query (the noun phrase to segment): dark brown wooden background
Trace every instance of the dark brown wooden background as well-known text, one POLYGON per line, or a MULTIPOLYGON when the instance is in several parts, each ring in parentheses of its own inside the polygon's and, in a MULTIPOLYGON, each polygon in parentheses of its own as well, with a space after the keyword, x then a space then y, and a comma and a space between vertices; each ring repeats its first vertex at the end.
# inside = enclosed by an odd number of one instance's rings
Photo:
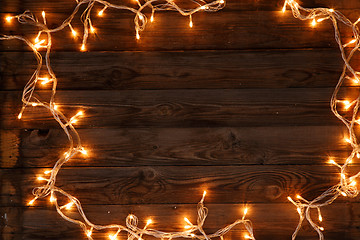
MULTIPOLYGON (((341 140, 346 134, 345 127, 331 114, 329 101, 342 67, 342 63, 330 23, 322 23, 313 30, 308 23, 293 18, 290 12, 283 14, 279 11, 284 3, 280 0, 229 0, 226 9, 216 13, 199 13, 194 16, 194 29, 188 28, 188 19, 176 13, 166 12, 156 14, 154 23, 147 26, 140 41, 135 41, 132 14, 108 10, 103 18, 93 17, 93 22, 98 31, 96 36, 89 37, 88 52, 79 53, 80 39, 73 40, 68 29, 54 36, 52 60, 54 69, 59 79, 57 101, 68 117, 80 109, 85 110, 85 116, 77 125, 85 146, 91 150, 89 157, 74 159, 60 171, 57 184, 80 199, 90 220, 100 224, 122 223, 129 212, 139 216, 141 225, 149 215, 154 221, 153 227, 162 230, 182 230, 184 215, 195 222, 196 203, 200 200, 204 188, 208 190, 206 203, 210 211, 205 231, 212 232, 242 216, 242 208, 246 204, 250 207, 249 218, 253 221, 256 239, 290 239, 298 219, 296 209, 286 200, 287 196, 299 193, 306 198, 312 199, 339 180, 338 170, 326 163, 328 156, 335 156, 340 163, 351 149, 341 140)), ((78 227, 63 220, 47 200, 37 201, 36 206, 30 208, 25 205, 32 198, 31 189, 38 184, 36 176, 52 166, 57 158, 67 148, 65 135, 47 113, 41 110, 28 108, 20 122, 16 117, 20 109, 21 91, 36 66, 32 53, 20 41, 1 42, 0 56, 1 146, 0 174, 1 182, 1 239, 86 239, 78 227)), ((39 16, 44 9, 47 13, 49 25, 55 26, 68 16, 75 5, 75 1, 67 0, 50 1, 40 0, 0 0, 1 33, 19 33, 32 38, 35 30, 15 23, 9 25, 4 22, 5 13, 19 13, 29 9, 39 16)), ((339 198, 331 207, 324 208, 324 225, 326 240, 360 239, 360 204, 358 199, 339 198)), ((305 0, 304 6, 332 7, 341 11, 355 21, 360 13, 360 0, 305 0)), ((305 224, 298 239, 317 239, 315 233, 305 224)), ((226 236, 227 240, 242 239, 243 230, 240 226, 226 236)), ((45 87, 36 93, 45 99, 50 95, 45 87)), ((80 22, 73 24, 80 31, 80 22)))

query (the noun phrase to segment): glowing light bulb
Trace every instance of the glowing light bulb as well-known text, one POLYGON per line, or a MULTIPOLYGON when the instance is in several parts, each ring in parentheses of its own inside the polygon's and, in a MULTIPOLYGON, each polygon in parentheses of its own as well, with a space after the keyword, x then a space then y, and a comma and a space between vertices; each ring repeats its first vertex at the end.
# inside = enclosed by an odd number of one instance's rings
POLYGON ((341 194, 345 197, 348 195, 344 192, 341 192, 341 194))
POLYGON ((322 222, 323 220, 322 216, 320 214, 319 216, 319 221, 322 222))
POLYGON ((18 119, 21 119, 22 117, 22 113, 19 113, 18 115, 18 119))
POLYGON ((192 20, 190 20, 189 25, 190 29, 191 28, 193 27, 193 23, 192 20))
POLYGON ((326 18, 321 18, 316 20, 317 23, 319 23, 323 21, 328 19, 328 17, 324 17, 326 18))
POLYGON ((316 21, 314 18, 312 22, 311 21, 311 26, 314 27, 315 27, 317 22, 316 21))
POLYGON ((143 20, 144 19, 142 15, 140 14, 138 15, 140 20, 143 20))
POLYGON ((200 9, 205 10, 206 8, 206 6, 201 6, 200 9))
POLYGON ((29 204, 30 206, 33 205, 36 200, 36 198, 33 199, 28 202, 28 206, 29 204))
POLYGON ((9 16, 8 16, 5 18, 7 23, 11 23, 13 18, 15 17, 9 16))
POLYGON ((69 202, 69 203, 63 206, 66 210, 70 210, 74 204, 73 202, 69 202))
POLYGON ((140 38, 139 32, 136 32, 136 39, 139 40, 140 38))
POLYGON ((51 173, 53 171, 50 170, 46 170, 48 171, 44 171, 44 175, 45 173, 46 175, 51 173))
POLYGON ((152 220, 150 219, 148 219, 144 228, 144 231, 152 222, 152 220))
POLYGON ((68 25, 71 31, 73 37, 75 38, 77 35, 77 33, 70 23, 68 25))
POLYGON ((95 33, 96 31, 96 29, 92 26, 90 26, 90 31, 91 33, 95 33))
POLYGON ((91 237, 92 233, 92 228, 86 232, 87 237, 91 237))
POLYGON ((350 108, 353 103, 354 102, 349 102, 348 100, 345 100, 341 102, 344 104, 344 107, 346 110, 350 108))
POLYGON ((352 44, 356 42, 358 40, 354 39, 352 40, 347 44, 352 44))
POLYGON ((56 198, 52 195, 51 194, 50 201, 52 203, 56 201, 56 198))
POLYGON ((115 240, 117 236, 116 234, 114 235, 109 234, 108 236, 110 238, 108 239, 115 240))
POLYGON ((151 14, 150 22, 153 22, 154 20, 154 16, 152 15, 151 14))
POLYGON ((41 44, 45 43, 45 40, 42 40, 38 42, 34 45, 34 48, 38 49, 43 47, 47 47, 41 44))
POLYGON ((343 139, 348 143, 351 144, 351 140, 348 138, 343 139))
POLYGON ((336 162, 332 159, 330 159, 329 162, 331 164, 336 165, 336 162))
POLYGON ((105 11, 107 7, 106 5, 103 9, 98 12, 98 16, 101 16, 99 17, 103 16, 104 11, 105 11))
POLYGON ((33 108, 34 107, 39 105, 36 103, 32 103, 33 108))
POLYGON ((358 18, 358 20, 353 24, 356 25, 360 22, 360 18, 358 18))
POLYGON ((82 154, 87 155, 88 154, 87 150, 86 150, 83 148, 82 148, 79 150, 82 154))
POLYGON ((35 44, 39 42, 39 37, 36 37, 34 40, 35 44))
POLYGON ((45 11, 42 11, 42 15, 45 26, 46 24, 46 18, 45 11))
POLYGON ((243 212, 243 216, 245 217, 248 212, 248 208, 245 208, 243 212))
POLYGON ((282 12, 285 13, 286 9, 286 3, 285 3, 282 9, 282 12))
POLYGON ((320 230, 323 231, 324 231, 324 228, 323 227, 319 227, 320 230))
POLYGON ((73 29, 71 30, 73 37, 76 37, 77 36, 77 32, 73 29))
POLYGON ((84 45, 83 43, 80 49, 82 52, 86 51, 85 43, 84 45))
POLYGON ((330 12, 334 12, 334 9, 329 9, 330 12))
POLYGON ((357 182, 356 181, 352 181, 350 184, 350 186, 356 186, 357 182))
POLYGON ((224 4, 226 2, 224 0, 220 0, 219 2, 220 4, 224 4))
POLYGON ((45 77, 41 78, 37 78, 42 81, 41 84, 44 85, 50 82, 51 81, 48 77, 45 77))
POLYGON ((244 236, 245 239, 252 239, 249 235, 245 233, 244 236))
POLYGON ((186 216, 185 218, 184 216, 184 221, 189 225, 187 225, 189 229, 192 225, 193 225, 186 216))
POLYGON ((57 110, 58 108, 58 104, 57 106, 54 102, 53 106, 54 110, 57 110))
POLYGON ((36 178, 38 179, 36 180, 41 181, 46 180, 46 179, 40 176, 36 178))

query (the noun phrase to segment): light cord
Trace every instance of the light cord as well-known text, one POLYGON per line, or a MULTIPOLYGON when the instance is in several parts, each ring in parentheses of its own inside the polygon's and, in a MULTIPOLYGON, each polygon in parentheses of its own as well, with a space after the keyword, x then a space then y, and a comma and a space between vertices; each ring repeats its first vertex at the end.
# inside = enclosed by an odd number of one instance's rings
POLYGON ((314 199, 309 201, 298 195, 294 201, 289 195, 288 200, 296 206, 299 217, 299 222, 292 236, 292 240, 295 240, 304 221, 306 219, 311 226, 318 234, 319 240, 325 239, 323 233, 324 229, 320 224, 323 220, 321 213, 321 208, 329 205, 340 196, 349 197, 353 198, 359 195, 359 191, 356 185, 356 179, 360 177, 360 172, 351 176, 348 172, 348 165, 352 162, 355 157, 360 158, 360 148, 355 130, 356 125, 360 123, 359 119, 357 119, 360 103, 360 94, 354 99, 341 99, 339 95, 340 90, 347 81, 359 87, 360 81, 360 72, 355 71, 350 62, 353 56, 359 49, 360 43, 359 30, 357 25, 360 21, 360 17, 355 23, 351 21, 340 12, 330 8, 307 8, 301 7, 295 0, 285 0, 282 11, 285 12, 288 5, 290 7, 294 17, 304 21, 310 20, 313 27, 325 20, 331 20, 334 29, 335 39, 339 47, 343 63, 343 69, 337 84, 332 95, 330 103, 331 110, 336 117, 344 123, 348 130, 349 137, 344 140, 352 146, 352 151, 343 164, 341 165, 337 163, 330 157, 329 163, 335 165, 339 170, 339 183, 333 186, 314 199), (352 30, 353 39, 346 44, 342 44, 341 35, 338 24, 341 23, 352 30), (311 210, 316 210, 318 214, 317 222, 311 218, 311 210), (343 110, 338 110, 339 107, 343 110))
POLYGON ((154 22, 154 14, 158 11, 175 11, 190 18, 189 26, 193 27, 192 15, 200 11, 215 12, 225 7, 225 0, 217 0, 209 2, 191 0, 197 7, 190 9, 182 9, 172 0, 146 0, 142 2, 136 0, 138 7, 137 9, 123 5, 118 5, 102 0, 80 0, 77 4, 71 15, 67 18, 56 28, 47 28, 46 13, 42 11, 42 20, 39 20, 28 10, 21 14, 14 16, 7 16, 6 20, 10 23, 15 18, 22 24, 33 25, 39 29, 34 42, 24 37, 15 35, 1 35, 0 40, 20 40, 24 42, 31 48, 37 61, 37 68, 24 88, 22 96, 22 107, 18 116, 19 120, 28 106, 46 108, 64 131, 70 145, 68 151, 61 155, 51 170, 45 171, 44 176, 39 176, 37 180, 47 183, 33 189, 34 198, 27 204, 32 206, 38 198, 50 197, 49 200, 54 204, 59 215, 67 221, 79 225, 88 239, 92 240, 94 231, 111 230, 112 232, 108 237, 112 240, 116 239, 121 232, 126 232, 129 240, 143 240, 144 235, 151 236, 160 239, 186 238, 190 239, 209 240, 216 237, 223 239, 224 235, 234 227, 240 224, 244 225, 247 233, 243 236, 248 239, 254 239, 253 228, 250 220, 246 219, 247 207, 241 218, 211 234, 206 234, 203 228, 208 211, 204 204, 206 190, 197 206, 197 224, 193 224, 186 218, 184 219, 187 224, 184 231, 172 232, 165 232, 149 228, 153 220, 148 220, 144 228, 138 228, 138 218, 131 214, 126 217, 126 225, 117 224, 105 225, 95 224, 87 218, 80 201, 71 194, 56 186, 56 178, 63 165, 73 158, 77 154, 87 155, 87 150, 82 146, 80 137, 74 125, 85 113, 81 110, 74 116, 69 118, 62 113, 55 101, 55 97, 57 86, 57 79, 50 63, 50 54, 52 46, 52 34, 63 30, 68 27, 75 38, 78 34, 71 24, 83 4, 87 6, 80 16, 84 27, 82 40, 81 51, 86 51, 86 45, 89 34, 96 31, 91 20, 91 13, 95 4, 99 4, 104 7, 98 12, 98 16, 102 17, 106 9, 126 10, 135 14, 134 19, 136 38, 140 40, 140 33, 144 30, 147 23, 147 17, 142 11, 147 8, 151 9, 150 21, 154 22), (48 102, 36 98, 33 94, 38 84, 45 84, 52 83, 51 97, 48 102), (80 220, 69 216, 74 204, 80 216, 80 220), (43 57, 41 52, 45 52, 45 60, 47 76, 40 76, 43 64, 43 57), (67 200, 67 204, 59 204, 67 200))

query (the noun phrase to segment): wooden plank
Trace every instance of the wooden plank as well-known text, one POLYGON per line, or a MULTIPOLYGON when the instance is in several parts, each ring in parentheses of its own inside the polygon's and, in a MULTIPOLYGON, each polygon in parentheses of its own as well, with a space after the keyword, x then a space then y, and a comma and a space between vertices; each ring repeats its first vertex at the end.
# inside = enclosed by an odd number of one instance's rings
MULTIPOLYGON (((112 91, 60 91, 57 96, 57 104, 68 117, 75 115, 78 110, 82 109, 86 115, 76 123, 76 128, 95 128, 148 127, 152 126, 159 127, 238 127, 261 126, 278 126, 329 125, 341 125, 339 121, 332 113, 329 108, 329 101, 333 89, 323 88, 314 88, 310 89, 251 89, 229 90, 156 90, 112 91)), ((9 92, 3 91, 0 96, 2 104, 2 129, 32 128, 52 128, 58 125, 44 108, 30 106, 25 112, 21 121, 16 118, 21 108, 20 99, 21 92, 9 92)), ((35 95, 40 99, 47 99, 50 94, 46 91, 38 91, 35 95)), ((350 100, 358 92, 353 88, 353 96, 348 94, 350 100)))
MULTIPOLYGON (((49 13, 60 12, 71 12, 75 5, 75 1, 63 0, 58 0, 55 5, 53 2, 45 0, 39 0, 35 1, 27 0, 2 0, 2 5, 0 9, 1 12, 10 12, 17 13, 24 10, 29 9, 32 11, 36 11, 43 10, 49 13)), ((255 10, 270 11, 268 10, 275 11, 281 9, 284 1, 274 0, 243 0, 239 1, 233 0, 228 0, 225 8, 221 11, 231 11, 238 10, 257 11, 255 10)), ((297 2, 301 3, 303 7, 331 7, 335 9, 351 9, 360 8, 360 3, 356 0, 303 0, 297 2)), ((179 0, 175 2, 180 5, 178 6, 185 7, 194 7, 194 5, 191 1, 185 0, 179 0)), ((133 3, 129 1, 121 0, 113 3, 119 4, 123 4, 135 7, 133 3)), ((97 5, 96 9, 101 9, 100 5, 97 5)))
MULTIPOLYGON (((125 218, 130 212, 139 217, 139 226, 142 227, 150 216, 153 221, 151 228, 167 231, 182 231, 184 224, 183 218, 186 216, 192 221, 196 222, 196 206, 192 204, 186 205, 182 204, 150 205, 142 204, 144 205, 122 205, 84 206, 87 215, 90 221, 103 224, 118 223, 125 224, 125 218)), ((59 235, 63 239, 85 239, 84 233, 75 225, 67 222, 58 215, 53 207, 49 206, 45 208, 0 208, 0 211, 8 213, 7 218, 6 230, 3 234, 4 239, 14 239, 15 236, 30 239, 56 239, 59 235), (17 218, 20 214, 21 219, 17 218)), ((288 240, 297 224, 298 218, 297 212, 289 202, 284 204, 249 204, 250 210, 247 218, 253 221, 256 239, 261 240, 273 239, 288 240)), ((358 239, 360 236, 358 229, 360 224, 359 217, 360 206, 359 203, 352 203, 334 203, 329 207, 323 209, 324 222, 320 224, 325 228, 324 232, 326 239, 333 240, 339 239, 346 240, 358 239)), ((244 204, 213 204, 204 202, 209 209, 209 214, 205 226, 205 232, 211 233, 241 217, 244 204)), ((309 225, 304 225, 301 230, 299 235, 299 239, 306 240, 311 240, 316 239, 317 235, 309 225)), ((235 228, 226 235, 224 239, 243 239, 244 231, 243 227, 241 226, 235 228)), ((95 239, 106 239, 108 234, 112 231, 98 232, 94 231, 94 235, 95 239)), ((121 240, 127 237, 121 234, 121 240)))
MULTIPOLYGON (((97 34, 90 36, 87 46, 89 51, 119 51, 130 50, 140 51, 159 50, 163 51, 178 50, 216 50, 253 49, 326 48, 330 47, 336 49, 338 48, 333 35, 333 28, 330 22, 324 21, 315 28, 311 26, 310 22, 304 22, 294 18, 290 12, 284 13, 277 11, 266 12, 262 11, 244 11, 240 12, 219 12, 210 14, 200 13, 193 17, 195 27, 189 28, 188 19, 173 13, 159 13, 155 22, 148 25, 140 40, 135 39, 133 20, 133 15, 129 14, 119 15, 110 14, 103 18, 95 17, 93 21, 94 26, 98 29, 97 34)), ((81 39, 73 39, 70 31, 67 27, 63 32, 53 33, 53 51, 80 51, 81 39)), ((0 51, 16 51, 29 50, 29 47, 21 47, 14 45, 16 40, 1 42, 0 51)), ((49 27, 57 27, 69 14, 55 13, 48 15, 49 27)), ((16 31, 30 38, 35 38, 37 31, 30 27, 22 26, 16 31)), ((351 28, 342 30, 344 43, 352 39, 351 28)), ((358 19, 358 10, 348 10, 343 13, 350 18, 358 19)), ((3 33, 7 34, 13 31, 17 23, 4 25, 3 33)), ((82 28, 82 23, 74 21, 73 25, 79 32, 82 28)), ((0 18, 4 18, 5 14, 0 14, 0 18)))
MULTIPOLYGON (((180 88, 193 89, 206 89, 271 88, 306 87, 332 87, 336 85, 342 69, 342 60, 338 51, 331 49, 305 49, 303 50, 235 51, 196 51, 174 52, 113 52, 101 53, 95 52, 83 53, 63 52, 51 54, 52 65, 59 80, 58 89, 94 90, 155 89, 176 89, 180 88)), ((1 70, 0 81, 0 88, 4 90, 21 90, 36 68, 35 61, 32 53, 12 52, 0 53, 1 70)), ((353 68, 356 68, 360 58, 355 55, 353 68)))
MULTIPOLYGON (((208 200, 212 203, 238 203, 238 201, 263 203, 280 202, 287 202, 287 196, 300 194, 306 198, 312 199, 340 181, 340 175, 337 167, 325 165, 245 165, 243 166, 176 166, 126 167, 82 167, 78 168, 64 167, 60 172, 57 178, 57 185, 80 199, 83 204, 118 204, 169 203, 194 203, 194 194, 201 194, 206 189, 209 193, 208 200)), ((0 195, 4 206, 25 206, 31 198, 32 200, 31 189, 37 186, 41 186, 41 181, 36 180, 38 176, 44 176, 43 172, 50 169, 37 168, 37 169, 23 168, 21 169, 4 169, 0 170, 2 176, 3 186, 8 186, 0 195), (12 194, 13 192, 22 193, 22 197, 12 194), (15 189, 9 194, 6 189, 15 189)), ((38 201, 37 205, 41 206, 50 200, 49 198, 38 201)), ((357 169, 356 166, 349 171, 357 169)))
MULTIPOLYGON (((89 152, 85 162, 83 156, 76 156, 66 166, 90 166, 94 167, 113 166, 178 166, 189 165, 200 166, 213 165, 217 166, 255 164, 305 164, 310 165, 325 164, 330 156, 340 163, 348 156, 351 150, 349 144, 342 140, 348 134, 343 126, 296 126, 292 127, 221 128, 188 128, 102 129, 83 129, 79 130, 83 145, 89 152)), ((12 130, 2 131, 2 142, 0 167, 4 168, 33 167, 52 167, 60 155, 67 150, 68 142, 61 129, 33 129, 25 131, 12 130)))

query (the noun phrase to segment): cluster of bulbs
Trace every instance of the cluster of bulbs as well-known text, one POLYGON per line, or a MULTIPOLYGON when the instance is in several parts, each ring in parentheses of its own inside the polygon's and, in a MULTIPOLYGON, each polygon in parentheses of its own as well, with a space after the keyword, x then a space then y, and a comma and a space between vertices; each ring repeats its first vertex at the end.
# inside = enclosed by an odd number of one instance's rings
MULTIPOLYGON (((56 177, 62 166, 77 154, 88 155, 87 150, 82 146, 80 138, 74 126, 79 119, 84 116, 84 111, 79 111, 70 118, 66 117, 55 102, 57 80, 50 63, 50 55, 52 44, 51 34, 62 30, 68 27, 75 38, 79 33, 72 27, 71 23, 82 5, 86 7, 81 16, 84 27, 82 40, 81 51, 86 51, 86 45, 88 34, 97 32, 91 21, 91 14, 95 4, 102 5, 102 9, 96 14, 101 17, 108 8, 127 10, 135 14, 134 18, 136 39, 140 39, 140 32, 144 30, 147 23, 147 17, 143 12, 145 8, 151 8, 150 22, 154 21, 154 12, 167 10, 176 11, 185 16, 189 17, 189 27, 193 27, 192 14, 201 11, 215 12, 225 7, 225 0, 215 0, 208 3, 203 0, 193 1, 198 7, 191 9, 182 9, 172 0, 165 0, 161 2, 154 0, 143 1, 135 0, 138 5, 137 9, 121 5, 117 5, 101 0, 77 0, 77 4, 72 13, 59 27, 48 29, 45 11, 42 12, 42 21, 38 20, 30 11, 26 11, 22 14, 14 16, 7 16, 5 20, 9 23, 16 18, 20 23, 32 25, 40 29, 33 41, 17 35, 1 35, 0 40, 9 40, 16 39, 25 42, 33 51, 38 64, 36 69, 24 89, 22 96, 23 106, 17 118, 21 119, 26 106, 45 107, 62 128, 67 136, 70 147, 56 162, 52 169, 44 172, 44 176, 39 176, 37 180, 47 182, 42 186, 33 189, 34 198, 27 203, 31 206, 37 199, 49 196, 49 200, 55 205, 57 211, 65 220, 80 225, 88 239, 93 239, 93 231, 109 230, 113 231, 107 236, 112 240, 116 240, 121 232, 126 232, 129 240, 142 240, 144 235, 152 236, 160 239, 185 238, 193 238, 201 240, 208 240, 215 237, 222 239, 225 234, 238 224, 244 224, 247 233, 243 236, 247 239, 254 239, 252 224, 246 217, 248 211, 245 207, 243 217, 212 234, 206 234, 203 229, 204 222, 207 216, 207 209, 203 203, 206 194, 205 190, 202 198, 197 207, 197 224, 193 224, 188 218, 184 218, 185 224, 184 231, 174 232, 163 232, 149 228, 152 223, 152 219, 148 219, 144 227, 139 229, 137 217, 131 214, 127 217, 125 226, 117 224, 105 225, 94 224, 87 218, 78 199, 55 185, 56 177), (52 84, 51 99, 47 102, 42 101, 33 95, 39 81, 41 85, 52 84), (40 76, 43 64, 43 57, 40 51, 44 51, 47 76, 40 76), (81 220, 70 217, 67 211, 71 211, 76 208, 81 220), (66 199, 67 203, 62 204, 66 199)), ((331 109, 335 116, 343 122, 349 131, 349 138, 345 139, 351 146, 353 150, 343 164, 339 164, 330 158, 329 163, 339 168, 340 182, 312 200, 307 200, 298 194, 295 200, 289 196, 288 200, 296 207, 300 219, 291 239, 295 239, 305 219, 318 234, 320 240, 324 239, 323 233, 324 229, 320 224, 323 220, 321 213, 321 207, 329 205, 340 196, 349 197, 356 197, 359 193, 355 180, 360 176, 360 172, 351 176, 346 170, 355 157, 360 158, 360 146, 355 131, 356 124, 360 124, 360 120, 357 116, 360 105, 360 94, 357 98, 350 100, 338 98, 339 91, 348 80, 357 86, 360 82, 360 72, 355 71, 350 64, 353 55, 359 50, 360 40, 357 24, 360 22, 360 18, 353 23, 338 11, 328 8, 303 8, 294 0, 285 0, 282 11, 286 12, 287 7, 291 8, 293 16, 301 20, 309 20, 312 27, 325 20, 332 20, 335 32, 335 39, 338 44, 344 64, 342 72, 331 99, 331 109), (344 44, 341 39, 338 23, 341 23, 352 29, 353 39, 344 44), (319 217, 316 221, 312 219, 312 210, 317 211, 319 217), (340 113, 337 108, 341 108, 340 113)))
POLYGON ((22 99, 23 106, 18 116, 20 120, 27 106, 46 108, 64 131, 68 139, 70 147, 56 162, 52 169, 45 171, 43 175, 37 177, 37 181, 45 181, 44 185, 34 188, 33 192, 34 198, 28 202, 29 207, 33 205, 37 199, 48 197, 50 202, 54 204, 59 215, 66 220, 80 226, 89 240, 93 239, 94 231, 109 230, 108 239, 113 240, 119 239, 120 232, 127 233, 127 240, 143 240, 146 235, 161 239, 184 238, 206 240, 217 237, 223 240, 223 236, 235 226, 243 224, 246 232, 244 236, 247 239, 254 239, 252 224, 246 217, 248 211, 246 207, 241 218, 211 234, 206 234, 203 228, 208 211, 203 203, 207 192, 204 191, 202 198, 197 207, 197 223, 193 224, 188 218, 184 217, 185 225, 183 231, 173 232, 165 232, 149 228, 153 220, 148 219, 144 227, 139 229, 137 217, 131 214, 126 217, 126 225, 117 224, 103 225, 92 223, 86 216, 79 200, 71 194, 56 186, 56 177, 62 166, 76 155, 81 154, 86 157, 89 152, 82 146, 80 136, 73 125, 85 115, 82 109, 69 119, 62 113, 55 101, 57 80, 50 63, 50 54, 52 46, 52 38, 51 34, 69 28, 73 37, 77 37, 78 33, 71 23, 83 4, 86 8, 80 16, 84 26, 82 40, 81 51, 86 51, 86 45, 88 34, 97 32, 91 21, 91 13, 96 4, 103 8, 96 14, 100 17, 104 15, 105 10, 109 8, 129 11, 135 14, 134 21, 135 25, 136 39, 140 39, 140 32, 144 30, 147 23, 147 16, 142 12, 150 7, 151 11, 150 23, 154 21, 154 15, 156 11, 176 11, 185 16, 189 17, 189 27, 193 27, 192 15, 200 11, 215 12, 225 7, 225 0, 216 0, 209 2, 202 0, 190 0, 197 6, 192 9, 182 9, 172 0, 144 0, 135 0, 138 5, 137 9, 122 5, 118 5, 102 0, 77 0, 77 4, 72 13, 61 25, 50 30, 47 25, 46 12, 42 11, 42 18, 40 22, 29 10, 19 15, 6 17, 6 21, 10 24, 16 18, 20 23, 32 25, 40 29, 33 41, 17 35, 1 35, 0 40, 10 40, 14 39, 23 41, 31 48, 37 61, 37 68, 24 88, 22 99), (38 84, 45 85, 52 84, 50 101, 46 102, 39 99, 33 94, 38 84), (41 50, 44 54, 47 75, 39 76, 43 70, 43 58, 41 50), (78 218, 72 217, 75 208, 78 214, 78 218))
POLYGON ((351 175, 348 170, 349 164, 351 164, 354 158, 360 158, 360 145, 355 130, 356 126, 360 123, 360 119, 358 115, 360 104, 360 94, 355 98, 350 100, 346 99, 342 99, 339 95, 340 89, 346 84, 359 86, 360 80, 360 72, 354 70, 351 64, 352 56, 359 51, 360 41, 359 30, 357 25, 360 21, 360 17, 353 23, 340 12, 330 8, 307 8, 301 7, 295 0, 285 0, 282 12, 286 12, 287 7, 290 7, 294 17, 301 20, 310 21, 311 26, 313 27, 325 20, 330 20, 333 24, 335 35, 335 39, 339 47, 344 64, 343 69, 338 82, 333 93, 330 104, 333 114, 344 123, 348 130, 349 137, 344 139, 352 148, 351 154, 344 160, 342 164, 338 164, 334 159, 330 158, 328 163, 336 166, 339 170, 339 176, 340 180, 338 184, 330 188, 312 200, 307 200, 299 195, 297 195, 295 200, 289 196, 288 199, 296 208, 299 215, 299 222, 292 236, 293 240, 295 239, 305 219, 318 234, 320 240, 324 239, 323 230, 325 229, 320 225, 323 220, 320 208, 329 205, 340 196, 355 198, 359 193, 357 186, 356 179, 360 177, 360 172, 351 175), (342 42, 341 36, 338 23, 343 24, 352 31, 353 39, 346 43, 342 42), (311 210, 317 211, 318 218, 315 222, 312 218, 311 210))

